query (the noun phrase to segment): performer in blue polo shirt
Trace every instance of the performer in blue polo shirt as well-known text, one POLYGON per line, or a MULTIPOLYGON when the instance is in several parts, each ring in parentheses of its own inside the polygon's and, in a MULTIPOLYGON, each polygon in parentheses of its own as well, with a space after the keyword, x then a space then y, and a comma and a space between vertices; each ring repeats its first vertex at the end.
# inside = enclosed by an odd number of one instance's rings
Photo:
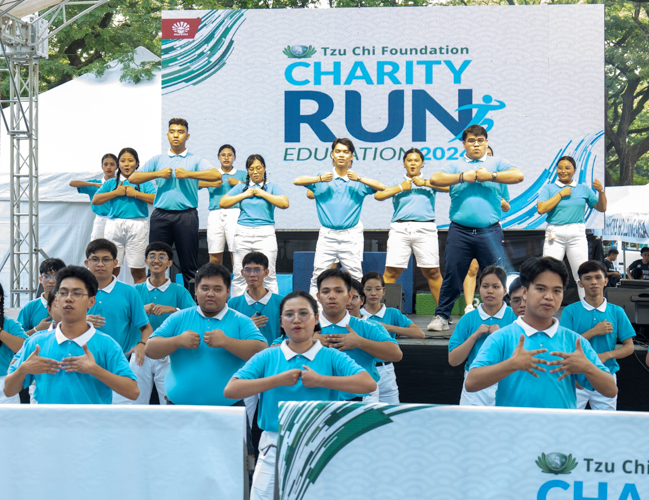
POLYGON ((114 154, 108 153, 103 156, 101 165, 104 174, 101 179, 93 179, 86 181, 72 180, 68 186, 76 188, 78 193, 88 195, 91 202, 91 208, 95 215, 90 241, 104 237, 104 229, 108 219, 107 216, 110 210, 110 205, 93 205, 92 200, 98 189, 102 187, 103 183, 115 177, 115 172, 117 168, 117 158, 114 154))
MULTIPOLYGON (((4 389, 4 380, 11 361, 15 354, 22 348, 24 341, 29 338, 25 333, 20 324, 15 320, 11 318, 5 317, 4 308, 4 291, 2 285, 0 285, 0 389, 4 389)), ((4 392, 0 391, 0 404, 20 404, 20 398, 18 394, 11 397, 6 397, 4 392)))
POLYGON ((345 354, 334 349, 325 349, 313 334, 319 330, 317 304, 313 297, 300 290, 289 294, 281 302, 280 309, 282 328, 288 339, 283 341, 279 348, 265 350, 255 355, 240 369, 233 376, 225 388, 224 393, 226 397, 237 399, 250 397, 259 394, 260 404, 258 419, 259 426, 263 431, 259 445, 260 456, 254 473, 251 500, 272 500, 274 491, 276 448, 278 436, 279 401, 337 401, 341 392, 361 393, 370 392, 376 388, 376 384, 365 370, 345 354))
POLYGON ((149 242, 163 241, 171 246, 175 245, 185 286, 189 289, 189 281, 193 279, 198 267, 198 232, 199 228, 197 207, 198 203, 198 181, 219 181, 222 175, 205 160, 187 151, 185 142, 190 138, 187 120, 180 118, 172 118, 169 122, 168 137, 170 149, 167 153, 153 157, 128 180, 132 183, 139 184, 156 179, 157 190, 154 205, 155 209, 150 218, 149 242))
POLYGON ((487 132, 481 125, 471 125, 463 132, 462 137, 465 154, 458 161, 446 163, 442 170, 431 175, 430 182, 436 186, 450 186, 451 205, 449 215, 450 223, 445 251, 445 273, 435 318, 428 326, 428 330, 439 331, 448 330, 448 321, 455 302, 459 296, 471 262, 475 258, 483 269, 491 265, 504 265, 503 232, 500 225, 502 192, 500 184, 514 184, 522 182, 524 177, 522 172, 504 159, 487 155, 487 132))
POLYGON ((165 380, 168 401, 172 404, 230 406, 240 403, 235 399, 224 397, 223 390, 230 379, 253 355, 267 347, 267 343, 251 319, 229 308, 227 304, 231 281, 230 272, 220 264, 208 263, 201 267, 196 275, 196 295, 198 306, 173 313, 152 335, 146 346, 146 355, 155 360, 169 356, 171 364, 165 380))
MULTIPOLYGON (((630 356, 634 351, 633 338, 637 335, 624 310, 619 306, 608 303, 604 295, 604 290, 607 282, 606 273, 607 269, 601 261, 590 260, 581 264, 578 270, 579 278, 578 285, 585 290, 585 297, 579 302, 568 305, 562 312, 560 321, 561 325, 580 334, 589 341, 599 358, 617 381, 616 375, 620 368, 617 360, 630 356), (621 348, 616 348, 618 341, 623 344, 621 348)), ((577 409, 585 409, 588 402, 592 410, 617 410, 617 394, 614 398, 605 397, 597 392, 577 388, 577 409)))
POLYGON ((143 254, 148 243, 149 229, 149 216, 148 205, 153 203, 155 196, 155 186, 149 182, 140 185, 130 184, 129 179, 139 166, 139 157, 135 149, 126 147, 122 149, 118 156, 118 164, 119 168, 115 179, 105 182, 93 198, 93 205, 102 205, 108 202, 110 210, 105 228, 105 238, 113 242, 118 250, 115 274, 119 276, 119 268, 123 265, 124 259, 128 263, 134 282, 141 283, 146 279, 146 273, 143 254))
POLYGON ((269 289, 274 293, 278 292, 276 273, 277 241, 275 234, 275 220, 274 216, 275 208, 286 209, 289 205, 289 200, 278 185, 267 181, 267 173, 265 161, 261 155, 254 154, 249 156, 246 162, 247 177, 245 183, 239 183, 226 195, 222 196, 220 203, 221 208, 230 208, 238 205, 240 209, 234 240, 233 272, 234 278, 232 289, 232 297, 243 295, 245 288, 245 280, 241 273, 243 257, 251 252, 262 252, 268 257, 269 265, 269 272, 266 281, 269 289))
POLYGON ((47 299, 56 286, 56 275, 58 271, 66 267, 64 262, 60 259, 56 258, 47 258, 39 265, 39 281, 43 287, 43 292, 41 296, 27 303, 20 311, 17 319, 28 336, 48 329, 51 323, 51 318, 47 311, 47 299))
POLYGON ((36 385, 35 397, 39 404, 111 404, 113 391, 128 399, 136 399, 139 393, 135 377, 130 369, 119 345, 110 337, 97 330, 85 320, 88 310, 94 303, 98 284, 93 275, 86 269, 76 266, 68 266, 59 272, 55 291, 62 321, 55 329, 32 336, 14 358, 5 381, 4 393, 10 398, 35 381, 36 385))
POLYGON ((295 179, 293 184, 305 187, 314 194, 319 219, 322 226, 320 230, 314 260, 314 269, 310 285, 310 292, 314 297, 317 292, 317 279, 320 274, 338 261, 344 270, 350 273, 354 279, 361 280, 362 276, 363 246, 363 228, 360 218, 364 198, 384 189, 384 185, 376 180, 361 176, 351 170, 355 148, 351 140, 344 138, 338 138, 333 141, 331 156, 334 168, 333 172, 319 173, 314 176, 302 176, 295 179))
MULTIPOLYGON (((585 210, 587 206, 601 212, 605 212, 607 204, 604 188, 599 180, 594 180, 592 188, 578 183, 573 179, 576 172, 576 162, 571 156, 562 156, 557 163, 557 180, 552 184, 543 185, 539 193, 539 201, 537 205, 538 214, 547 214, 547 226, 543 251, 543 255, 562 260, 566 254, 576 283, 579 279, 578 270, 580 265, 588 260, 588 244, 585 232, 585 210), (594 194, 593 189, 597 191, 599 195, 594 194)), ((584 290, 581 286, 577 288, 580 298, 584 299, 584 290)))
POLYGON ((529 258, 520 269, 521 284, 526 288, 527 301, 524 316, 520 317, 511 325, 497 330, 486 339, 471 366, 465 382, 466 390, 473 393, 498 383, 495 406, 503 406, 576 409, 576 384, 590 390, 594 389, 606 397, 614 397, 617 393, 617 388, 614 380, 589 343, 577 333, 560 326, 558 320, 553 317, 561 305, 568 274, 565 264, 552 258, 529 258))

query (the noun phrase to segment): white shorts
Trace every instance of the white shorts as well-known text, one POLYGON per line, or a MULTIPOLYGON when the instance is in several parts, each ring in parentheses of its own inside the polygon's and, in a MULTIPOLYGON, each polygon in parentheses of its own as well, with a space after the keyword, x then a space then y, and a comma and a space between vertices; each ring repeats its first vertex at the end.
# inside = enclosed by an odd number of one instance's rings
POLYGON ((154 383, 158 393, 160 405, 165 405, 167 404, 164 380, 170 365, 169 357, 158 359, 153 359, 145 356, 144 362, 142 366, 137 365, 135 354, 131 354, 129 362, 129 366, 137 378, 137 384, 140 391, 139 397, 135 400, 130 400, 113 391, 113 404, 136 405, 149 405, 154 383))
POLYGON ((145 268, 145 250, 149 243, 149 224, 147 218, 135 218, 133 219, 109 219, 105 228, 105 238, 113 242, 117 247, 117 253, 118 267, 122 266, 125 258, 130 269, 145 268))
MULTIPOLYGON (((596 410, 616 411, 617 407, 617 395, 612 398, 607 397, 594 390, 578 389, 576 390, 577 402, 577 409, 585 409, 588 402, 590 402, 591 409, 596 410)), ((617 383, 617 378, 615 373, 613 375, 616 385, 617 383)))
POLYGON ((264 284, 268 289, 274 293, 278 293, 278 289, 276 273, 276 263, 278 248, 274 225, 267 225, 255 227, 244 226, 237 224, 235 233, 233 253, 233 277, 231 292, 231 297, 235 297, 244 294, 246 287, 246 283, 244 278, 241 273, 243 257, 250 252, 261 252, 269 259, 269 273, 268 277, 264 279, 264 284))
MULTIPOLYGON (((459 405, 470 406, 495 406, 495 398, 498 385, 497 383, 480 391, 474 392, 467 392, 464 381, 459 405)), ((465 369, 464 379, 465 381, 469 372, 465 369)))
POLYGON ((13 395, 15 396, 9 397, 5 396, 4 391, 4 383, 6 376, 0 376, 0 404, 20 404, 20 399, 19 394, 13 395))
POLYGON ((437 228, 435 222, 425 222, 409 221, 407 222, 391 222, 387 246, 386 267, 407 268, 411 253, 414 252, 418 268, 439 268, 439 249, 437 228))
POLYGON ((250 496, 250 500, 274 500, 275 478, 275 469, 278 435, 276 432, 263 431, 259 443, 259 455, 253 477, 253 481, 250 496))
POLYGON ((91 235, 91 241, 96 240, 94 239, 104 238, 105 230, 105 226, 108 220, 107 216, 96 215, 93 224, 93 229, 91 235))
POLYGON ((224 252, 226 241, 229 252, 233 252, 234 244, 234 239, 238 218, 240 213, 240 209, 236 208, 213 210, 209 212, 207 227, 207 231, 208 253, 213 254, 224 252))

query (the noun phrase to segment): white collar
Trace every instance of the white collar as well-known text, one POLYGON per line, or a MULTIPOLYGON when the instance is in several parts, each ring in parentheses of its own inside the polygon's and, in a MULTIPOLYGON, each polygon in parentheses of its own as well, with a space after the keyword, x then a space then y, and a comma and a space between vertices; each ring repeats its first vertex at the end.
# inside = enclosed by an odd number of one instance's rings
POLYGON ((333 180, 336 180, 334 179, 339 178, 347 182, 348 181, 350 180, 347 174, 344 176, 340 176, 337 172, 335 168, 333 170, 333 180))
POLYGON ((169 157, 172 158, 177 156, 185 158, 187 156, 188 152, 188 151, 186 148, 182 153, 176 154, 172 151, 174 150, 169 149, 168 154, 169 157))
POLYGON ((420 187, 413 184, 415 183, 411 181, 414 180, 413 179, 418 177, 423 179, 421 173, 417 176, 413 177, 409 177, 406 172, 406 174, 404 174, 404 178, 407 180, 409 180, 412 182, 413 186, 411 187, 420 187))
POLYGON ((563 188, 568 186, 573 187, 573 188, 577 186, 577 182, 573 179, 573 181, 569 184, 565 184, 561 182, 558 180, 555 181, 555 183, 558 187, 563 188))
POLYGON ((110 294, 114 288, 117 282, 117 279, 114 275, 112 278, 112 282, 102 289, 99 290, 110 294))
MULTIPOLYGON (((526 336, 530 337, 540 331, 535 329, 529 325, 524 321, 522 315, 515 320, 515 323, 523 329, 526 336)), ((552 326, 545 330, 541 330, 549 337, 552 338, 556 334, 559 325, 559 321, 554 317, 552 326)))
MULTIPOLYGON (((316 340, 311 348, 302 354, 303 356, 311 361, 313 361, 320 350, 323 347, 319 340, 316 340)), ((284 340, 280 345, 280 348, 285 357, 287 361, 288 361, 299 354, 296 353, 288 347, 288 340, 284 340)))
POLYGON ((248 186, 248 189, 257 188, 263 189, 263 181, 261 184, 253 183, 251 180, 248 186))
POLYGON ((381 308, 376 314, 372 314, 367 311, 364 306, 360 311, 361 315, 366 315, 368 318, 374 316, 378 317, 382 319, 384 316, 387 310, 387 308, 385 304, 384 305, 383 303, 381 308))
POLYGON ((481 319, 484 321, 489 319, 491 318, 502 319, 504 316, 507 307, 507 303, 503 303, 502 306, 496 314, 492 316, 489 315, 484 311, 482 302, 480 303, 477 308, 481 319))
POLYGON ((465 150, 465 153, 463 154, 463 158, 467 163, 480 162, 485 162, 488 156, 485 151, 485 155, 483 157, 475 159, 471 158, 468 157, 465 150))
POLYGON ((218 170, 221 174, 222 175, 228 175, 233 176, 237 171, 237 169, 233 166, 231 170, 228 172, 223 171, 222 167, 221 166, 218 170))
MULTIPOLYGON (((350 315, 348 311, 347 310, 345 316, 335 325, 341 327, 346 328, 350 321, 350 315)), ((323 313, 320 316, 320 322, 321 328, 324 328, 329 326, 333 324, 328 320, 326 318, 323 313)))
POLYGON ((584 298, 582 298, 581 301, 582 306, 588 311, 591 311, 595 309, 603 313, 606 311, 607 304, 607 300, 605 297, 601 305, 597 307, 596 308, 586 302, 584 298))
POLYGON ((225 315, 229 309, 227 303, 226 303, 224 307, 219 313, 212 317, 207 317, 203 312, 200 306, 201 305, 197 306, 197 310, 199 315, 207 319, 215 319, 222 320, 225 315))
POLYGON ((167 279, 165 283, 158 287, 153 286, 150 281, 150 278, 147 278, 146 282, 146 286, 149 292, 150 292, 157 288, 158 289, 162 292, 164 293, 170 285, 171 283, 170 279, 167 279))
POLYGON ((257 302, 261 303, 263 305, 267 305, 267 304, 272 296, 272 292, 268 289, 267 292, 261 299, 257 301, 250 296, 248 292, 248 290, 247 289, 244 293, 244 295, 245 299, 248 305, 251 305, 257 302))
POLYGON ((47 301, 44 296, 45 291, 43 293, 40 297, 41 302, 44 307, 47 308, 47 301))
POLYGON ((84 333, 78 337, 74 339, 69 339, 65 336, 61 330, 61 323, 56 328, 55 333, 55 337, 59 345, 66 341, 70 341, 74 342, 81 347, 89 342, 89 341, 93 336, 96 332, 95 328, 91 323, 87 322, 89 329, 84 333))

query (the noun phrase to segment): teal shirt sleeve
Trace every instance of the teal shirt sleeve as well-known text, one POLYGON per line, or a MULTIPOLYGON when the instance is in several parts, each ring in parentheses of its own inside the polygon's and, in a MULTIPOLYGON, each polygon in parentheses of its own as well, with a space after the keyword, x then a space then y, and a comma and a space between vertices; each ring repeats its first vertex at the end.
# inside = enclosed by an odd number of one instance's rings
POLYGON ((245 363, 245 365, 234 374, 232 378, 249 380, 253 380, 263 378, 266 370, 266 365, 268 354, 265 350, 257 353, 245 363))
POLYGON ((135 289, 131 287, 130 292, 131 296, 129 302, 131 305, 131 319, 132 325, 139 329, 145 326, 150 322, 144 308, 142 300, 139 294, 135 289))
POLYGON ((116 375, 131 378, 133 381, 138 379, 131 369, 122 349, 116 341, 106 335, 105 341, 106 349, 106 364, 105 369, 110 372, 116 375))
POLYGON ((599 199, 599 195, 595 193, 593 189, 589 187, 586 187, 587 195, 587 199, 586 201, 589 207, 592 208, 598 203, 599 199))
POLYGON ((550 193, 550 186, 547 184, 542 187, 540 191, 539 190, 538 202, 542 202, 546 201, 553 196, 550 193))
POLYGON ((345 353, 334 349, 332 352, 335 376, 351 376, 366 371, 361 366, 345 353))
POLYGON ((623 309, 619 307, 614 308, 616 312, 617 326, 617 335, 620 342, 622 342, 627 339, 635 337, 636 333, 631 323, 623 309))
POLYGON ((245 188, 245 182, 242 182, 233 187, 232 188, 226 195, 233 196, 243 193, 245 188))
POLYGON ((413 322, 408 318, 400 311, 398 309, 394 309, 392 316, 391 321, 395 321, 394 322, 393 326, 403 327, 404 328, 408 328, 413 322))
MULTIPOLYGON (((35 334, 23 344, 23 346, 14 357, 8 369, 7 375, 13 373, 34 351, 39 335, 35 334)), ((23 383, 23 388, 29 387, 34 381, 34 375, 30 374, 27 374, 23 383)))
POLYGON ((571 304, 562 310, 560 321, 560 325, 570 330, 572 330, 580 334, 586 333, 577 331, 575 323, 574 310, 575 308, 571 304))
POLYGON ((387 332, 383 327, 383 331, 379 327, 379 326, 371 322, 366 321, 362 321, 361 325, 365 325, 361 330, 356 332, 358 334, 370 340, 378 342, 390 341, 391 342, 398 345, 397 341, 388 334, 382 332, 387 332))
POLYGON ((138 169, 140 172, 149 173, 157 171, 158 162, 159 156, 155 156, 147 161, 143 166, 138 169))
POLYGON ((23 328, 19 322, 10 318, 4 318, 4 324, 2 329, 11 335, 25 339, 29 339, 29 336, 25 332, 23 328))
POLYGON ((283 190, 276 184, 275 183, 271 183, 269 187, 270 187, 270 191, 269 189, 270 194, 279 196, 283 196, 284 194, 283 190))
MULTIPOLYGON (((584 339, 582 337, 581 346, 583 351, 585 355, 597 368, 610 374, 609 370, 600 360, 597 354, 594 350, 589 342, 584 342, 584 339)), ((579 385, 588 390, 594 390, 592 385, 584 374, 576 374, 576 380, 579 385)))
POLYGON ((463 315, 458 322, 449 341, 448 348, 449 352, 462 345, 468 338, 473 332, 470 332, 470 323, 468 315, 463 315))
POLYGON ((147 194, 156 194, 157 190, 155 186, 152 182, 146 182, 140 185, 140 191, 147 194))
POLYGON ((25 310, 24 306, 19 312, 18 317, 17 315, 17 320, 22 326, 25 331, 29 331, 34 327, 29 324, 29 323, 27 314, 25 310))
POLYGON ((153 333, 149 338, 160 337, 169 338, 177 336, 180 334, 178 326, 181 320, 182 312, 177 312, 171 314, 153 333))
POLYGON ((235 313, 240 315, 240 340, 257 340, 262 341, 268 346, 268 341, 261 333, 255 324, 251 319, 244 315, 240 313, 235 313))
MULTIPOLYGON (((77 188, 76 188, 78 193, 88 195, 92 200, 92 198, 97 191, 98 191, 99 187, 95 186, 85 186, 77 188)), ((101 180, 95 179, 92 179, 85 182, 96 183, 101 184, 102 182, 101 180)))
POLYGON ((178 305, 177 307, 182 310, 182 309, 186 309, 197 306, 188 290, 182 286, 179 287, 178 305))
POLYGON ((510 200, 510 195, 509 190, 507 185, 503 184, 501 184, 501 198, 509 202, 510 200))
POLYGON ((114 190, 115 188, 116 183, 116 179, 110 179, 102 184, 102 185, 97 191, 97 193, 106 193, 114 190))

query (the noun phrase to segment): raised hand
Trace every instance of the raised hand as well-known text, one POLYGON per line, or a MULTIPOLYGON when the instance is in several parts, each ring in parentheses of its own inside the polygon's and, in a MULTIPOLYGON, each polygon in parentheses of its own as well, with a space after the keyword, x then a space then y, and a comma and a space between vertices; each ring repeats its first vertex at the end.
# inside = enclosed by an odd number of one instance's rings
POLYGON ((412 178, 412 181, 415 185, 420 187, 425 185, 425 181, 421 176, 417 176, 412 178))
POLYGON ((49 317, 45 318, 38 323, 34 329, 36 331, 40 331, 47 330, 50 326, 52 322, 50 315, 49 317))
POLYGON ((75 357, 70 357, 64 358, 61 362, 62 367, 66 373, 79 373, 90 374, 94 369, 97 366, 94 357, 88 348, 86 344, 83 344, 84 355, 75 357))
POLYGON ((561 376, 556 380, 559 381, 570 375, 582 374, 591 367, 592 364, 585 355, 581 345, 581 338, 576 339, 575 351, 571 353, 554 352, 549 353, 553 356, 563 358, 546 364, 559 367, 549 371, 552 373, 563 372, 561 376))
POLYGON ((312 337, 313 340, 319 340, 324 347, 330 347, 329 339, 328 336, 323 335, 318 333, 314 333, 312 337))
POLYGON ((403 190, 403 191, 407 191, 411 190, 412 184, 410 179, 404 179, 404 180, 400 185, 403 190))
POLYGON ((333 179, 333 174, 332 172, 328 172, 319 176, 321 182, 331 182, 333 179))
POLYGON ((87 315, 86 320, 91 323, 94 327, 99 329, 100 328, 104 326, 106 322, 104 317, 100 315, 87 315))
POLYGON ((547 365, 549 361, 539 358, 535 358, 536 355, 547 352, 547 349, 538 349, 529 351, 524 348, 525 335, 521 334, 518 344, 511 358, 510 359, 513 364, 514 369, 518 371, 526 371, 534 376, 538 378, 538 374, 534 370, 542 372, 546 372, 547 370, 538 365, 544 364, 547 365))
POLYGON ((360 347, 361 338, 348 324, 347 326, 348 334, 332 334, 327 336, 330 348, 331 347, 337 348, 342 351, 354 349, 360 347))
POLYGON ((195 332, 190 330, 185 330, 179 337, 180 347, 187 349, 195 349, 199 347, 201 340, 199 334, 195 332))
POLYGON ((611 323, 606 320, 604 320, 598 323, 597 323, 593 329, 594 335, 605 335, 609 333, 613 332, 613 327, 612 323, 611 323))
POLYGON ((59 372, 61 368, 61 364, 59 361, 52 359, 39 356, 40 349, 40 345, 37 345, 34 350, 26 360, 21 365, 24 370, 30 375, 55 374, 59 372))
POLYGON ((595 179, 593 183, 593 187, 596 191, 600 192, 604 190, 604 188, 602 184, 599 180, 595 179))
POLYGON ((309 367, 303 364, 304 371, 301 372, 301 377, 303 385, 308 388, 320 387, 320 380, 321 376, 317 372, 313 370, 309 367))
POLYGON ((257 327, 257 328, 261 328, 266 325, 268 321, 268 317, 264 315, 258 314, 260 313, 255 313, 251 318, 257 327))
POLYGON ((358 174, 350 169, 350 170, 347 171, 347 175, 350 180, 354 181, 358 181, 360 177, 359 176, 358 174))

